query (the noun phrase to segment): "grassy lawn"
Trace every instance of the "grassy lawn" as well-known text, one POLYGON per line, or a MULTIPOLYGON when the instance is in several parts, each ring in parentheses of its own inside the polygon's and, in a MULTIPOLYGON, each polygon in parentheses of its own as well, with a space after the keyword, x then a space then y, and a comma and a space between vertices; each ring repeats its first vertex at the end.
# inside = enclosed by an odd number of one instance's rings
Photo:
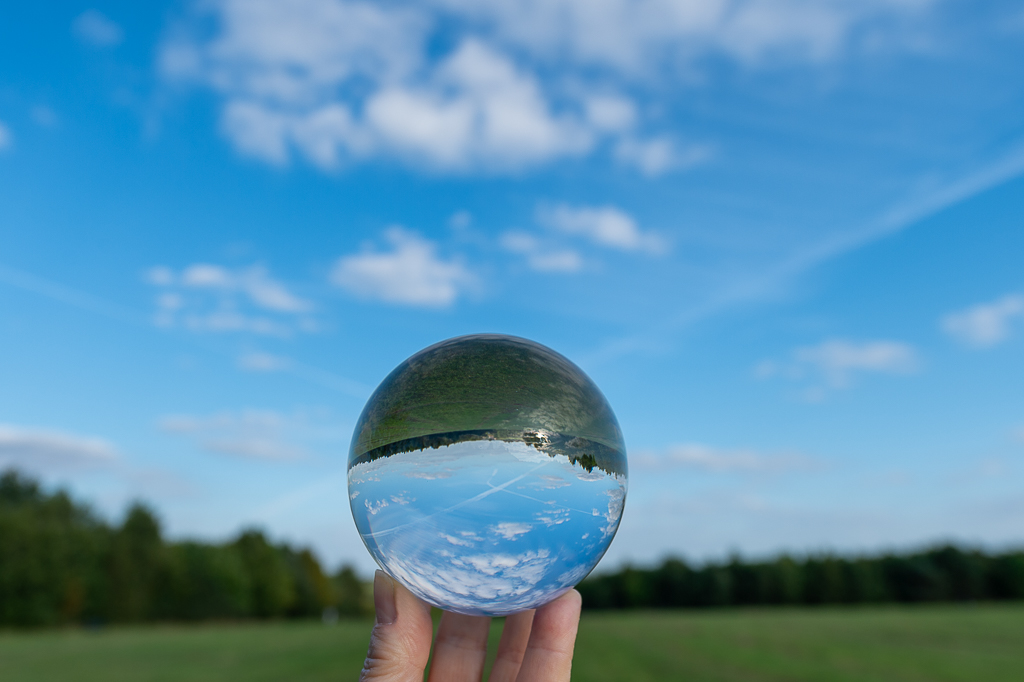
MULTIPOLYGON (((954 681, 1019 682, 1024 679, 1024 606, 985 606, 790 610, 584 613, 574 665, 575 680, 675 680, 748 682, 791 681, 954 681)), ((356 679, 365 653, 370 621, 344 622, 332 627, 308 623, 174 627, 0 633, 0 680, 7 682, 155 682, 160 681, 211 682, 227 680, 309 682, 356 679)), ((493 646, 501 632, 498 622, 492 630, 493 646)))

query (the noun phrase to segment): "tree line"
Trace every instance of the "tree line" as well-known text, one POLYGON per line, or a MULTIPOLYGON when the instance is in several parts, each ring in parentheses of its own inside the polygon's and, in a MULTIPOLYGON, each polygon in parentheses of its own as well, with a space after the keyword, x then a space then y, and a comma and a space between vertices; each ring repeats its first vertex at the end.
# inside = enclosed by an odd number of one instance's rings
POLYGON ((13 470, 0 475, 0 626, 32 626, 224 619, 321 617, 325 612, 351 616, 371 611, 373 602, 351 566, 329 575, 310 550, 271 543, 261 531, 248 529, 224 544, 165 540, 156 516, 145 504, 132 504, 121 525, 112 525, 62 491, 47 494, 37 482, 13 470))
POLYGON ((946 545, 919 552, 850 558, 828 555, 813 556, 800 559, 782 556, 769 561, 747 562, 735 557, 728 562, 697 567, 678 559, 668 559, 658 567, 650 569, 627 567, 615 573, 589 577, 578 586, 583 598, 584 608, 601 609, 847 604, 1001 600, 1024 599, 1024 551, 990 554, 946 545))
MULTIPOLYGON (((13 470, 0 475, 0 627, 264 618, 310 618, 326 614, 361 615, 372 612, 372 592, 350 566, 329 574, 310 550, 272 543, 260 530, 247 530, 225 543, 165 540, 156 515, 142 503, 133 504, 119 525, 109 523, 62 491, 48 493, 35 481, 13 470)), ((591 576, 578 585, 586 609, 601 609, 840 604, 1024 599, 1024 551, 993 554, 945 546, 919 552, 852 558, 827 555, 748 562, 736 557, 727 562, 696 566, 673 558, 652 569, 627 567, 615 573, 591 576)))

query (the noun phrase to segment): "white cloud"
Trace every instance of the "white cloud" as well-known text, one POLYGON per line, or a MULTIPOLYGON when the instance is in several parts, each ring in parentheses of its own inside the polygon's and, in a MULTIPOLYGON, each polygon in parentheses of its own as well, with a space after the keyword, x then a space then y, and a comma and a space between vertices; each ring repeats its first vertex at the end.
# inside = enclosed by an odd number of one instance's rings
POLYGON ((308 430, 308 419, 303 415, 287 415, 273 411, 250 410, 236 413, 226 412, 204 417, 181 415, 165 416, 159 420, 158 427, 164 432, 189 438, 204 451, 249 459, 286 461, 306 457, 306 450, 294 441, 302 438, 303 432, 308 430))
POLYGON ((460 210, 451 215, 448 221, 449 227, 458 231, 464 231, 473 225, 473 215, 468 211, 464 210, 460 210))
POLYGON ((721 0, 532 0, 436 0, 436 4, 463 18, 475 20, 474 28, 492 35, 495 40, 529 52, 543 61, 603 67, 628 75, 647 76, 657 65, 692 61, 709 54, 724 55, 746 65, 755 66, 778 59, 818 62, 834 57, 846 47, 853 32, 862 24, 886 19, 897 24, 931 4, 929 0, 721 0))
POLYGON ((221 29, 211 40, 197 39, 183 29, 161 47, 160 69, 170 81, 203 84, 224 96, 221 128, 239 152, 281 166, 289 161, 291 146, 316 165, 326 169, 337 167, 345 153, 357 157, 368 154, 369 134, 354 120, 348 105, 339 98, 338 89, 353 84, 362 91, 369 82, 377 89, 409 75, 421 65, 425 23, 419 12, 394 6, 384 8, 371 3, 336 0, 223 0, 195 5, 200 15, 213 12, 221 29))
POLYGON ((331 273, 331 282, 359 297, 415 306, 442 307, 452 305, 474 282, 474 278, 459 260, 443 260, 437 254, 437 244, 414 233, 396 226, 386 231, 385 238, 392 249, 384 252, 369 249, 357 254, 342 257, 336 263, 331 273))
POLYGON ((514 541, 520 536, 529 533, 533 527, 531 524, 523 523, 504 522, 491 527, 489 531, 507 540, 514 541))
POLYGON ((850 387, 854 375, 866 372, 894 374, 907 374, 915 372, 920 364, 915 348, 903 343, 892 341, 871 341, 858 343, 844 340, 829 340, 815 346, 801 347, 794 350, 789 361, 778 362, 770 360, 761 361, 754 369, 754 376, 760 379, 779 377, 793 381, 808 383, 803 395, 807 400, 816 401, 824 398, 828 389, 840 389, 850 387))
POLYGON ((502 170, 545 161, 556 157, 586 153, 592 145, 593 136, 583 122, 568 115, 554 115, 534 77, 519 71, 509 59, 470 39, 433 70, 430 77, 420 84, 385 83, 362 103, 363 117, 356 117, 347 103, 331 101, 314 106, 284 108, 260 98, 231 99, 225 106, 221 128, 241 153, 278 165, 287 164, 293 147, 315 165, 332 170, 347 159, 356 160, 376 154, 389 154, 441 170, 462 170, 479 167, 502 170))
POLYGON ((30 113, 33 120, 37 125, 48 128, 54 127, 59 123, 59 119, 55 111, 51 108, 45 105, 37 105, 32 108, 30 113))
POLYGON ((453 536, 447 534, 441 533, 440 536, 451 544, 458 546, 467 547, 473 547, 475 543, 473 541, 462 538, 457 538, 453 536))
POLYGON ((618 95, 595 95, 584 98, 584 108, 587 119, 596 130, 615 132, 627 131, 632 129, 636 123, 638 117, 635 104, 630 100, 618 95))
POLYGON ((157 326, 170 327, 179 324, 186 329, 197 333, 208 332, 217 333, 236 332, 249 333, 266 336, 287 337, 293 333, 293 326, 265 317, 249 315, 232 310, 222 310, 204 314, 192 314, 182 315, 177 322, 163 310, 156 318, 157 326))
POLYGON ((341 0, 218 0, 195 6, 202 14, 213 12, 221 29, 210 41, 201 41, 181 32, 162 47, 161 70, 171 77, 201 80, 228 96, 260 98, 272 103, 308 105, 322 100, 323 94, 331 94, 338 85, 358 77, 387 82, 398 80, 418 67, 427 26, 421 14, 413 9, 341 0))
POLYGON ((234 101, 227 104, 222 115, 221 128, 240 153, 277 165, 285 165, 289 159, 289 152, 285 135, 288 128, 287 120, 280 114, 266 110, 263 106, 252 102, 234 101))
POLYGON ((858 371, 863 371, 904 374, 914 371, 918 364, 916 354, 913 348, 903 343, 888 341, 863 342, 859 344, 841 340, 832 340, 813 347, 799 348, 795 353, 795 360, 815 366, 821 371, 832 386, 839 387, 847 385, 851 374, 858 371))
POLYGON ((238 438, 212 439, 203 442, 203 448, 212 452, 247 458, 267 460, 288 460, 302 457, 304 453, 302 449, 287 443, 255 437, 240 437, 238 438))
POLYGON ((293 364, 290 358, 259 351, 254 351, 244 354, 238 358, 238 366, 244 370, 254 372, 274 372, 281 371, 292 368, 293 364))
POLYGON ((604 517, 606 525, 601 528, 602 536, 606 538, 615 534, 620 523, 625 501, 625 496, 626 492, 624 487, 617 487, 612 489, 607 489, 603 491, 609 499, 604 517))
POLYGON ((591 207, 575 207, 563 204, 548 208, 542 208, 537 212, 540 222, 562 233, 583 237, 599 245, 625 251, 645 251, 649 253, 662 253, 668 247, 662 238, 652 233, 641 231, 633 218, 621 210, 613 206, 591 207))
MULTIPOLYGON (((295 152, 323 170, 381 155, 401 158, 413 164, 446 171, 486 170, 503 171, 589 153, 599 138, 630 136, 641 123, 634 101, 622 95, 589 87, 552 89, 529 59, 513 61, 508 51, 468 30, 446 38, 456 47, 449 53, 435 56, 426 47, 438 30, 439 13, 450 11, 413 3, 376 4, 338 0, 251 0, 216 0, 197 5, 194 19, 181 25, 160 49, 160 68, 167 81, 209 87, 222 97, 221 130, 240 153, 276 165, 286 165, 295 152), (211 13, 218 28, 212 36, 200 27, 211 13)), ((632 140, 619 147, 615 156, 651 175, 688 163, 663 137, 643 142, 632 140)))
POLYGON ((560 589, 539 583, 560 559, 545 548, 516 555, 501 553, 466 555, 464 552, 450 557, 432 573, 425 575, 417 562, 406 558, 400 552, 389 566, 395 577, 421 594, 430 595, 434 600, 465 609, 477 608, 481 599, 503 604, 511 611, 528 607, 549 592, 550 599, 556 597, 560 589))
POLYGON ((276 165, 287 165, 294 152, 324 170, 378 156, 396 157, 418 166, 443 171, 505 171, 590 153, 601 139, 610 139, 614 158, 651 176, 706 160, 708 148, 678 149, 665 134, 641 134, 646 120, 634 100, 609 89, 649 92, 652 83, 670 82, 711 56, 724 56, 751 69, 778 62, 818 63, 843 53, 860 27, 870 24, 876 37, 916 16, 932 0, 472 0, 373 3, 350 0, 206 0, 195 2, 193 15, 176 26, 160 49, 160 70, 169 82, 207 87, 222 98, 221 129, 239 153, 276 165), (454 46, 451 52, 437 51, 438 43, 454 46))
POLYGON ((0 424, 0 468, 13 466, 39 471, 62 471, 111 463, 119 458, 112 444, 102 439, 72 435, 50 430, 29 429, 12 425, 0 424))
POLYGON ((501 245, 508 251, 524 255, 530 268, 542 272, 577 272, 583 268, 583 260, 579 253, 571 249, 551 247, 542 244, 539 239, 525 232, 513 231, 504 234, 501 239, 501 245))
POLYGON ((546 527, 551 528, 572 521, 572 510, 568 509, 556 509, 558 510, 538 512, 534 514, 534 517, 539 523, 543 523, 546 527))
POLYGON ((79 15, 72 23, 72 31, 83 42, 96 47, 112 47, 121 43, 124 38, 123 28, 97 10, 91 9, 79 15))
POLYGON ((870 372, 904 374, 915 371, 918 366, 918 360, 915 350, 907 344, 891 341, 874 341, 858 343, 841 340, 829 340, 816 346, 797 348, 793 355, 798 371, 806 366, 816 370, 830 387, 841 388, 848 386, 852 375, 858 372, 870 372))
POLYGON ((624 164, 635 167, 648 177, 654 177, 662 175, 670 170, 691 168, 707 161, 714 155, 710 145, 694 145, 680 150, 677 145, 670 137, 662 136, 644 140, 633 137, 625 137, 615 146, 615 157, 624 164))
POLYGON ((160 289, 157 299, 156 325, 166 327, 180 326, 196 332, 246 332, 265 335, 288 336, 297 330, 313 331, 317 325, 308 315, 314 307, 310 301, 295 294, 285 285, 273 278, 265 268, 257 265, 237 270, 213 264, 199 263, 187 267, 177 272, 165 266, 152 267, 146 274, 146 281, 160 289))
POLYGON ((149 269, 145 274, 145 278, 149 283, 160 286, 167 286, 173 284, 175 280, 175 275, 172 269, 165 266, 156 266, 149 269))
POLYGON ((0 152, 10 147, 13 141, 13 136, 8 126, 1 121, 0 122, 0 152))
POLYGON ((462 169, 478 166, 510 168, 588 150, 592 137, 580 121, 554 115, 534 76, 515 67, 511 60, 479 41, 467 39, 452 53, 432 66, 423 50, 430 18, 420 9, 336 0, 295 0, 284 2, 226 0, 207 4, 218 16, 222 31, 211 40, 202 42, 180 34, 163 46, 160 68, 171 81, 204 83, 226 98, 220 127, 240 152, 280 166, 288 162, 293 148, 318 167, 328 169, 375 154, 390 154, 441 169, 462 169), (365 94, 354 98, 343 94, 351 86, 365 94))
POLYGON ((767 454, 748 449, 728 449, 716 448, 700 444, 689 443, 672 446, 660 453, 642 452, 630 457, 630 467, 638 470, 655 471, 668 471, 676 469, 693 469, 718 473, 774 473, 786 471, 814 469, 817 463, 810 458, 797 454, 767 454))
POLYGON ((232 101, 227 104, 222 115, 221 128, 240 153, 276 165, 284 166, 290 161, 290 149, 293 145, 312 163, 325 170, 337 168, 346 153, 353 156, 364 156, 369 153, 371 144, 368 132, 360 128, 344 105, 335 103, 304 112, 281 112, 254 101, 232 101))
POLYGON ((1024 295, 1009 295, 990 303, 976 305, 966 310, 950 314, 943 318, 942 327, 947 333, 962 343, 978 348, 992 347, 1004 341, 1009 337, 1013 320, 1024 318, 1024 295))
POLYGON ((514 66, 511 60, 481 42, 469 39, 440 64, 430 82, 424 87, 388 87, 371 97, 366 106, 368 124, 384 145, 443 168, 490 167, 517 167, 566 155, 580 154, 588 151, 592 143, 591 133, 581 122, 570 116, 553 114, 536 78, 514 66))
POLYGON ((312 309, 312 303, 289 292, 285 286, 270 277, 266 269, 260 266, 255 266, 242 270, 232 271, 220 266, 207 264, 195 264, 187 268, 182 272, 179 280, 183 286, 189 288, 217 290, 227 292, 237 291, 246 295, 252 303, 263 309, 277 312, 292 313, 303 313, 312 309))
POLYGON ((372 389, 358 382, 330 371, 306 364, 289 357, 261 351, 250 351, 239 356, 236 361, 238 368, 246 372, 261 373, 286 372, 296 378, 347 394, 360 399, 365 399, 372 389))
POLYGON ((224 267, 206 264, 198 264, 187 267, 181 274, 180 281, 185 286, 198 288, 231 289, 235 288, 234 278, 224 267))
POLYGON ((184 301, 181 295, 174 293, 163 293, 158 296, 157 301, 157 306, 161 311, 172 312, 181 309, 184 305, 184 301))

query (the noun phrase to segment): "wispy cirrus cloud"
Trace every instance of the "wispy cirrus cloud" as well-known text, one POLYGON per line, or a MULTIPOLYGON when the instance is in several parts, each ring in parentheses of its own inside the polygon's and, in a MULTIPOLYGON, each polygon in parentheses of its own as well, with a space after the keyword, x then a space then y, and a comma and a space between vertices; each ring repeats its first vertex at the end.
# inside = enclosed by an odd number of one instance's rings
POLYGON ((843 389, 851 386, 856 375, 868 373, 905 375, 919 370, 920 362, 916 350, 911 346, 901 342, 885 340, 858 342, 839 339, 831 339, 814 346, 799 347, 793 350, 790 359, 783 361, 765 360, 755 368, 755 375, 762 379, 778 377, 808 384, 805 395, 808 399, 817 400, 823 398, 827 389, 843 389))
POLYGON ((13 136, 8 126, 2 121, 0 121, 0 152, 2 152, 10 147, 13 142, 13 136))
POLYGON ((852 375, 858 372, 874 372, 900 374, 912 373, 918 366, 917 354, 912 347, 904 343, 892 341, 872 341, 859 343, 842 340, 830 340, 816 346, 798 348, 793 355, 797 363, 816 368, 831 386, 839 388, 848 386, 852 375))
MULTIPOLYGON (((259 266, 238 270, 232 270, 221 266, 202 263, 193 265, 184 269, 177 278, 178 283, 185 288, 200 289, 230 293, 238 292, 247 296, 254 305, 267 310, 288 313, 302 313, 311 310, 312 304, 290 292, 284 285, 270 277, 266 268, 259 266)), ((151 281, 157 284, 174 284, 176 279, 173 273, 167 269, 154 269, 151 273, 151 281)))
POLYGON ((690 63, 708 55, 719 55, 751 68, 778 61, 821 63, 854 47, 852 40, 858 28, 871 22, 878 32, 876 40, 900 41, 901 37, 890 31, 918 19, 934 3, 929 0, 869 0, 862 2, 833 0, 811 3, 794 0, 605 0, 599 3, 576 0, 553 0, 546 2, 439 0, 436 4, 474 22, 474 26, 499 42, 527 51, 542 62, 560 60, 579 66, 602 67, 624 75, 638 78, 671 69, 665 65, 690 63))
POLYGON ((676 470, 696 470, 716 473, 769 474, 793 471, 807 471, 821 468, 821 463, 813 458, 796 453, 766 453, 752 449, 735 449, 721 448, 695 443, 685 443, 671 446, 660 452, 641 452, 630 456, 630 467, 641 471, 662 472, 676 470))
POLYGON ((31 107, 30 115, 33 121, 38 125, 44 128, 52 128, 57 127, 60 123, 60 118, 52 107, 42 104, 31 107))
POLYGON ((534 235, 521 231, 508 231, 500 238, 500 244, 505 250, 525 257, 527 265, 532 269, 541 272, 555 272, 572 273, 580 271, 583 267, 584 263, 582 256, 576 251, 572 249, 548 244, 534 235))
POLYGON ((1024 444, 1024 427, 1020 427, 1013 431, 1012 435, 1015 441, 1021 444, 1024 444))
POLYGON ((115 47, 124 41, 124 32, 121 26, 96 9, 89 9, 76 17, 72 24, 72 31, 79 40, 93 47, 104 48, 115 47))
POLYGON ((245 332, 265 335, 288 336, 297 331, 313 331, 317 326, 310 314, 314 308, 312 302, 295 294, 289 287, 272 277, 266 268, 258 265, 236 269, 208 263, 197 263, 178 271, 165 266, 152 267, 146 274, 147 281, 158 289, 155 323, 163 327, 179 327, 198 332, 245 332))
POLYGON ((118 460, 119 456, 114 446, 106 440, 90 436, 84 436, 47 429, 30 428, 8 424, 0 424, 0 468, 15 467, 50 473, 56 473, 110 464, 118 460))
POLYGON ((290 461, 310 457, 310 443, 320 440, 338 441, 343 435, 324 425, 328 420, 320 413, 302 411, 287 413, 270 410, 243 410, 222 412, 203 416, 183 414, 163 416, 158 422, 159 429, 164 432, 189 439, 200 449, 210 453, 253 460, 272 461, 290 461))
POLYGON ((292 368, 294 364, 290 358, 283 356, 260 351, 252 351, 239 356, 237 361, 238 367, 244 371, 257 372, 277 372, 287 370, 292 368))
POLYGON ((347 394, 353 397, 365 400, 372 388, 349 378, 330 371, 301 362, 291 357, 259 350, 250 350, 239 355, 236 360, 237 367, 245 372, 272 374, 273 373, 286 373, 308 382, 347 394))
POLYGON ((1024 319, 1024 295, 1010 294, 994 301, 976 305, 964 310, 949 314, 942 319, 941 326, 945 332, 961 343, 977 348, 990 348, 1003 342, 1010 337, 1013 324, 1018 321, 1024 319))
POLYGON ((714 148, 711 144, 705 143, 682 146, 670 136, 662 135, 646 139, 637 137, 624 137, 614 147, 614 157, 625 165, 636 167, 645 176, 656 177, 676 169, 686 169, 695 167, 711 160, 714 156, 714 148))

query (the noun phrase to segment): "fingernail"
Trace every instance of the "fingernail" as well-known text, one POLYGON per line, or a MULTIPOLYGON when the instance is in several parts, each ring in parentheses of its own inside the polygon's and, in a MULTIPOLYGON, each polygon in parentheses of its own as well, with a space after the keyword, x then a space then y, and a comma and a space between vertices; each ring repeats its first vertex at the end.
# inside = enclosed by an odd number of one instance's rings
POLYGON ((397 617, 395 585, 392 579, 381 570, 376 570, 374 578, 374 601, 377 623, 385 625, 393 623, 397 617))

